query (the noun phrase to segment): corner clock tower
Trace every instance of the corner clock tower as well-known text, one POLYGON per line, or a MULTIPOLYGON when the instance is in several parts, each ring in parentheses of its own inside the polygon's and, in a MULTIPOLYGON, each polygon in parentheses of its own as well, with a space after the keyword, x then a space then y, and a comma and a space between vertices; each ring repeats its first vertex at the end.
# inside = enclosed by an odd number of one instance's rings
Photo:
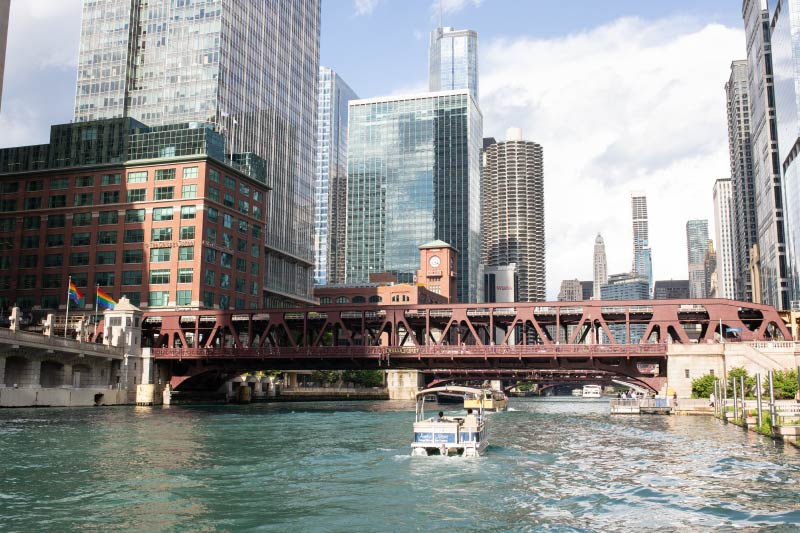
POLYGON ((417 283, 435 293, 442 295, 452 303, 457 303, 457 290, 456 283, 457 277, 456 268, 458 251, 447 243, 440 240, 435 240, 418 247, 420 251, 420 268, 417 272, 417 283))

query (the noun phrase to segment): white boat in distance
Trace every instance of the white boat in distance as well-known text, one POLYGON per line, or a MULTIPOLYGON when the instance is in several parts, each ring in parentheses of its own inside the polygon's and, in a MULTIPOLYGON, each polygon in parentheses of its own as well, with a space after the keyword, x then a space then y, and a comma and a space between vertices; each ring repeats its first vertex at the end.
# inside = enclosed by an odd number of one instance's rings
POLYGON ((457 386, 445 386, 432 388, 419 391, 416 395, 416 415, 413 427, 412 456, 427 456, 432 455, 474 457, 482 455, 488 446, 488 429, 483 400, 478 408, 461 416, 450 417, 446 416, 437 416, 426 417, 424 399, 426 395, 439 392, 454 392, 481 398, 485 397, 483 391, 479 389, 457 386))
POLYGON ((582 396, 585 398, 600 398, 602 394, 602 387, 599 385, 583 385, 582 396))

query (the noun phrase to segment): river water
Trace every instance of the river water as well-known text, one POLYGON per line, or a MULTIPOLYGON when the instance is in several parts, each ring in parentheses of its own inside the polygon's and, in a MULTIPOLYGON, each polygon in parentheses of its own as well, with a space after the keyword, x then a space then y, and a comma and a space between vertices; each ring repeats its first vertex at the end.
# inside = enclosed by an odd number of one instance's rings
POLYGON ((150 408, 14 409, 0 411, 0 531, 469 531, 665 531, 742 530, 793 531, 800 530, 800 450, 706 417, 642 416, 610 417, 607 401, 512 399, 511 411, 491 415, 492 441, 483 458, 409 457, 413 404, 402 402, 272 404, 229 406, 150 408))

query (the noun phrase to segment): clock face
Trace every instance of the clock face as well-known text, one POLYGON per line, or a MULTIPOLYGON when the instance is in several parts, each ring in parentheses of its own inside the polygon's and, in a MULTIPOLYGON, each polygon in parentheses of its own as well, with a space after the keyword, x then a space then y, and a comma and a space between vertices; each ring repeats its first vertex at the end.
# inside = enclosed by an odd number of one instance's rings
POLYGON ((439 267, 440 263, 440 259, 439 257, 434 255, 435 256, 430 257, 429 262, 430 266, 434 268, 435 268, 439 267))

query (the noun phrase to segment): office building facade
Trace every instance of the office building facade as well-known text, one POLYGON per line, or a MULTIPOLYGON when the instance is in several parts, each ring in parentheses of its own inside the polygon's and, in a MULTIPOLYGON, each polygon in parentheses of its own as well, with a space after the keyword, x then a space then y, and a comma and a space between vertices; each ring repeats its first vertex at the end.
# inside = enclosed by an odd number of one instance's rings
POLYGON ((68 278, 84 293, 84 306, 70 308, 88 314, 95 301, 95 286, 99 286, 115 300, 124 295, 134 304, 143 308, 250 309, 264 307, 262 288, 265 269, 263 234, 266 223, 266 173, 262 162, 251 157, 245 165, 231 165, 224 152, 224 139, 210 127, 191 123, 150 128, 128 117, 52 126, 50 144, 0 149, 0 249, 0 308, 18 305, 22 310, 57 310, 66 308, 68 278))
POLYGON ((596 238, 594 246, 593 265, 593 271, 594 275, 593 282, 593 299, 598 300, 602 299, 602 286, 608 282, 607 266, 607 262, 604 242, 602 237, 599 233, 596 238))
POLYGON ((603 284, 601 288, 601 300, 644 300, 649 299, 650 289, 648 280, 633 273, 623 273, 608 276, 607 283, 603 284))
POLYGON ((649 242, 649 232, 646 194, 637 192, 631 194, 632 223, 633 231, 633 259, 632 272, 638 276, 647 279, 650 286, 652 289, 652 263, 651 250, 649 242))
POLYGON ((706 274, 705 261, 708 248, 708 224, 707 220, 689 220, 686 225, 688 271, 690 286, 690 298, 707 298, 706 274))
POLYGON ((439 27, 431 32, 429 52, 429 91, 434 92, 467 89, 475 101, 478 102, 478 40, 477 33, 471 30, 458 30, 448 27, 439 27))
POLYGON ((84 2, 74 118, 76 122, 118 117, 131 117, 151 126, 190 122, 212 123, 224 135, 227 154, 252 153, 264 160, 271 189, 266 205, 270 215, 265 235, 268 274, 264 290, 271 305, 282 306, 311 301, 313 258, 312 250, 313 216, 314 134, 319 60, 320 0, 290 0, 279 2, 251 2, 247 0, 221 0, 212 4, 163 0, 101 0, 94 2, 84 2))
POLYGON ((519 301, 544 301, 546 296, 543 150, 539 144, 523 140, 521 130, 513 128, 507 131, 507 140, 490 145, 484 149, 481 176, 481 199, 482 263, 488 267, 516 264, 519 281, 519 301))
POLYGON ((345 263, 344 244, 346 239, 347 159, 347 136, 348 102, 358 98, 354 91, 346 84, 336 72, 327 67, 320 67, 317 110, 317 125, 314 200, 314 284, 319 285, 344 283, 345 274, 345 263))
POLYGON ((754 270, 760 272, 762 302, 784 310, 789 307, 791 291, 786 252, 786 238, 783 199, 783 182, 778 145, 773 78, 773 67, 769 8, 766 0, 744 0, 742 8, 749 66, 748 91, 750 106, 750 114, 755 212, 758 250, 750 253, 751 261, 757 258, 759 265, 750 265, 751 277, 754 270))
POLYGON ((690 298, 690 288, 689 280, 657 280, 654 285, 654 299, 662 300, 667 299, 673 299, 684 300, 690 298))
POLYGON ((733 179, 716 179, 713 190, 716 246, 716 268, 717 298, 735 299, 734 278, 735 263, 734 259, 735 253, 732 208, 733 201, 732 196, 733 189, 732 184, 733 179))
POLYGON ((400 282, 411 282, 417 271, 420 245, 437 239, 448 243, 458 251, 458 302, 475 302, 479 293, 480 229, 480 151, 482 144, 482 116, 474 100, 466 90, 349 101, 347 202, 346 283, 365 283, 374 272, 392 272, 400 282))
POLYGON ((583 292, 580 280, 576 279, 571 280, 562 280, 558 297, 558 301, 565 301, 572 302, 581 301, 583 298, 583 292))
POLYGON ((731 176, 731 208, 732 266, 733 298, 742 301, 752 301, 753 291, 750 266, 750 251, 757 242, 757 229, 755 209, 755 194, 753 170, 749 88, 749 78, 750 70, 747 60, 738 60, 731 63, 731 74, 725 86, 726 96, 729 149, 731 176))

